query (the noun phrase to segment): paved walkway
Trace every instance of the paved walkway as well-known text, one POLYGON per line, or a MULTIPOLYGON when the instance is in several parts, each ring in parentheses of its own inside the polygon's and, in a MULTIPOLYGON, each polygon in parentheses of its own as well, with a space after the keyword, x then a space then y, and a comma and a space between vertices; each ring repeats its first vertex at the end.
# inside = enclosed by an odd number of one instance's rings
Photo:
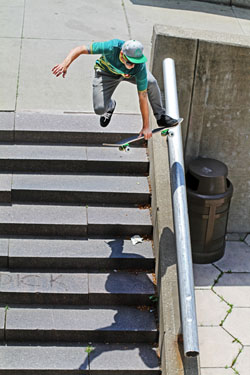
MULTIPOLYGON (((155 23, 191 28, 211 30, 239 35, 250 35, 250 10, 192 1, 180 0, 176 1, 156 0, 76 0, 14 0, 0 0, 0 38, 1 42, 0 63, 1 88, 0 93, 0 111, 73 112, 93 112, 90 92, 95 56, 83 56, 73 63, 65 79, 55 79, 50 70, 55 64, 62 61, 71 48, 90 41, 107 40, 116 37, 123 39, 135 38, 144 42, 146 55, 150 56, 152 29, 155 23)), ((246 236, 233 242, 232 236, 227 243, 226 254, 222 260, 212 265, 195 266, 195 278, 200 341, 202 375, 230 375, 235 374, 250 375, 250 301, 249 297, 250 281, 250 236, 246 236)), ((124 83, 116 90, 117 113, 140 113, 136 91, 133 86, 124 83)), ((4 117, 0 116, 0 128, 4 117)))
POLYGON ((250 256, 250 235, 242 234, 229 234, 226 244, 226 249, 225 256, 219 261, 213 264, 205 265, 194 265, 195 286, 196 291, 197 314, 199 329, 199 338, 201 353, 200 357, 201 375, 231 375, 235 374, 248 375, 250 371, 250 266, 249 258, 250 256))
MULTIPOLYGON (((0 94, 0 110, 19 111, 27 110, 42 111, 69 111, 92 112, 92 101, 90 93, 95 56, 82 56, 71 66, 65 79, 57 79, 51 73, 51 68, 57 63, 61 62, 72 47, 91 41, 105 40, 117 37, 122 39, 135 38, 140 40, 144 43, 146 56, 150 57, 150 45, 154 23, 201 29, 210 29, 220 32, 228 32, 241 35, 250 35, 250 10, 185 0, 174 1, 158 0, 74 0, 73 5, 71 0, 67 0, 0 0, 0 37, 1 41, 0 60, 1 87, 0 94)), ((124 83, 117 90, 117 112, 126 113, 139 113, 137 94, 133 87, 124 83)))

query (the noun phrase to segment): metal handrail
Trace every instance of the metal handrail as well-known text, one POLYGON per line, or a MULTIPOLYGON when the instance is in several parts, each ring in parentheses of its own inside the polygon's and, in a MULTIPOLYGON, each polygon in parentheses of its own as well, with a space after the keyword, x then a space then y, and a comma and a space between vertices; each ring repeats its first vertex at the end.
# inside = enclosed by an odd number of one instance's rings
MULTIPOLYGON (((187 203, 184 162, 181 129, 181 124, 171 130, 173 137, 168 137, 168 147, 172 197, 174 224, 176 241, 177 255, 178 282, 180 301, 180 307, 184 348, 184 354, 188 357, 196 357, 199 353, 198 334, 195 301, 193 273, 190 235, 187 203)), ((163 61, 163 70, 166 114, 174 118, 179 118, 179 113, 177 89, 176 81, 175 64, 173 59, 168 58, 163 61)))

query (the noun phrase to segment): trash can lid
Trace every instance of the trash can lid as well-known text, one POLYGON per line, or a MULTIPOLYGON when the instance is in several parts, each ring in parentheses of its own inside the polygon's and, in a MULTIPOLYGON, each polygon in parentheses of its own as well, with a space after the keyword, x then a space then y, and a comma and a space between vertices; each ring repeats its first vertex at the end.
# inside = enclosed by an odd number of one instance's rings
POLYGON ((228 169, 226 165, 223 163, 215 159, 205 158, 198 158, 190 163, 189 166, 189 170, 195 175, 207 178, 226 177, 227 177, 228 173, 228 169))
POLYGON ((228 170, 227 166, 223 163, 215 159, 205 158, 199 158, 189 163, 189 172, 197 181, 197 188, 196 192, 200 194, 210 195, 226 193, 227 189, 227 180, 228 170))

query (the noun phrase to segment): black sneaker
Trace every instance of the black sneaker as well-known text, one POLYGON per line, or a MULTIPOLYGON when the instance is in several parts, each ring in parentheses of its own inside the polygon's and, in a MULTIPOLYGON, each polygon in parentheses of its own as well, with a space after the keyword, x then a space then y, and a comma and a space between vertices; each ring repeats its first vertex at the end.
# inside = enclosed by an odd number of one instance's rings
POLYGON ((103 127, 107 127, 110 122, 114 111, 116 106, 116 101, 114 101, 114 107, 113 109, 108 111, 103 115, 100 118, 100 125, 103 127))
POLYGON ((158 126, 161 127, 169 127, 167 128, 173 127, 177 125, 178 125, 178 120, 176 119, 174 119, 167 115, 162 115, 160 119, 158 120, 157 121, 158 126))

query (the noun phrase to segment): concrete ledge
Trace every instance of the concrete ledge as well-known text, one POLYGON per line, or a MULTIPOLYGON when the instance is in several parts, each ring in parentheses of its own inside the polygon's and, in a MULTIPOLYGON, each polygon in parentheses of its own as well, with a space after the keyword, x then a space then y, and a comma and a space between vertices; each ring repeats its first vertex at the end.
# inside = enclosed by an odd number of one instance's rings
MULTIPOLYGON (((173 218, 171 192, 169 169, 168 151, 166 138, 155 136, 149 141, 150 177, 152 192, 152 208, 153 236, 156 261, 156 271, 159 300, 159 348, 161 360, 162 375, 199 375, 199 367, 197 359, 188 359, 184 357, 181 336, 181 325, 179 311, 177 272, 177 265, 175 241, 173 218)), ((193 75, 193 69, 192 62, 195 62, 196 40, 188 40, 187 44, 176 45, 174 36, 170 42, 170 56, 173 47, 181 62, 179 69, 184 71, 184 75, 193 75), (182 59, 182 55, 186 55, 186 59, 182 59)), ((162 73, 162 55, 167 52, 161 49, 162 38, 165 38, 164 33, 166 29, 156 26, 154 30, 152 47, 151 64, 151 70, 159 82, 163 90, 162 73)), ((185 107, 189 109, 191 97, 186 98, 185 107)), ((151 124, 154 128, 155 121, 151 112, 151 124)), ((191 85, 185 89, 191 91, 191 85)))
MULTIPOLYGON (((197 360, 183 358, 183 346, 177 341, 181 332, 181 325, 179 313, 176 252, 173 220, 169 171, 168 153, 166 139, 159 136, 154 136, 149 142, 150 176, 152 192, 152 218, 154 230, 153 234, 154 246, 156 261, 156 271, 159 300, 159 330, 160 334, 159 341, 159 348, 161 360, 162 375, 176 375, 187 374, 198 375, 199 372, 197 360)), ((151 123, 153 123, 153 117, 151 114, 151 123)))

